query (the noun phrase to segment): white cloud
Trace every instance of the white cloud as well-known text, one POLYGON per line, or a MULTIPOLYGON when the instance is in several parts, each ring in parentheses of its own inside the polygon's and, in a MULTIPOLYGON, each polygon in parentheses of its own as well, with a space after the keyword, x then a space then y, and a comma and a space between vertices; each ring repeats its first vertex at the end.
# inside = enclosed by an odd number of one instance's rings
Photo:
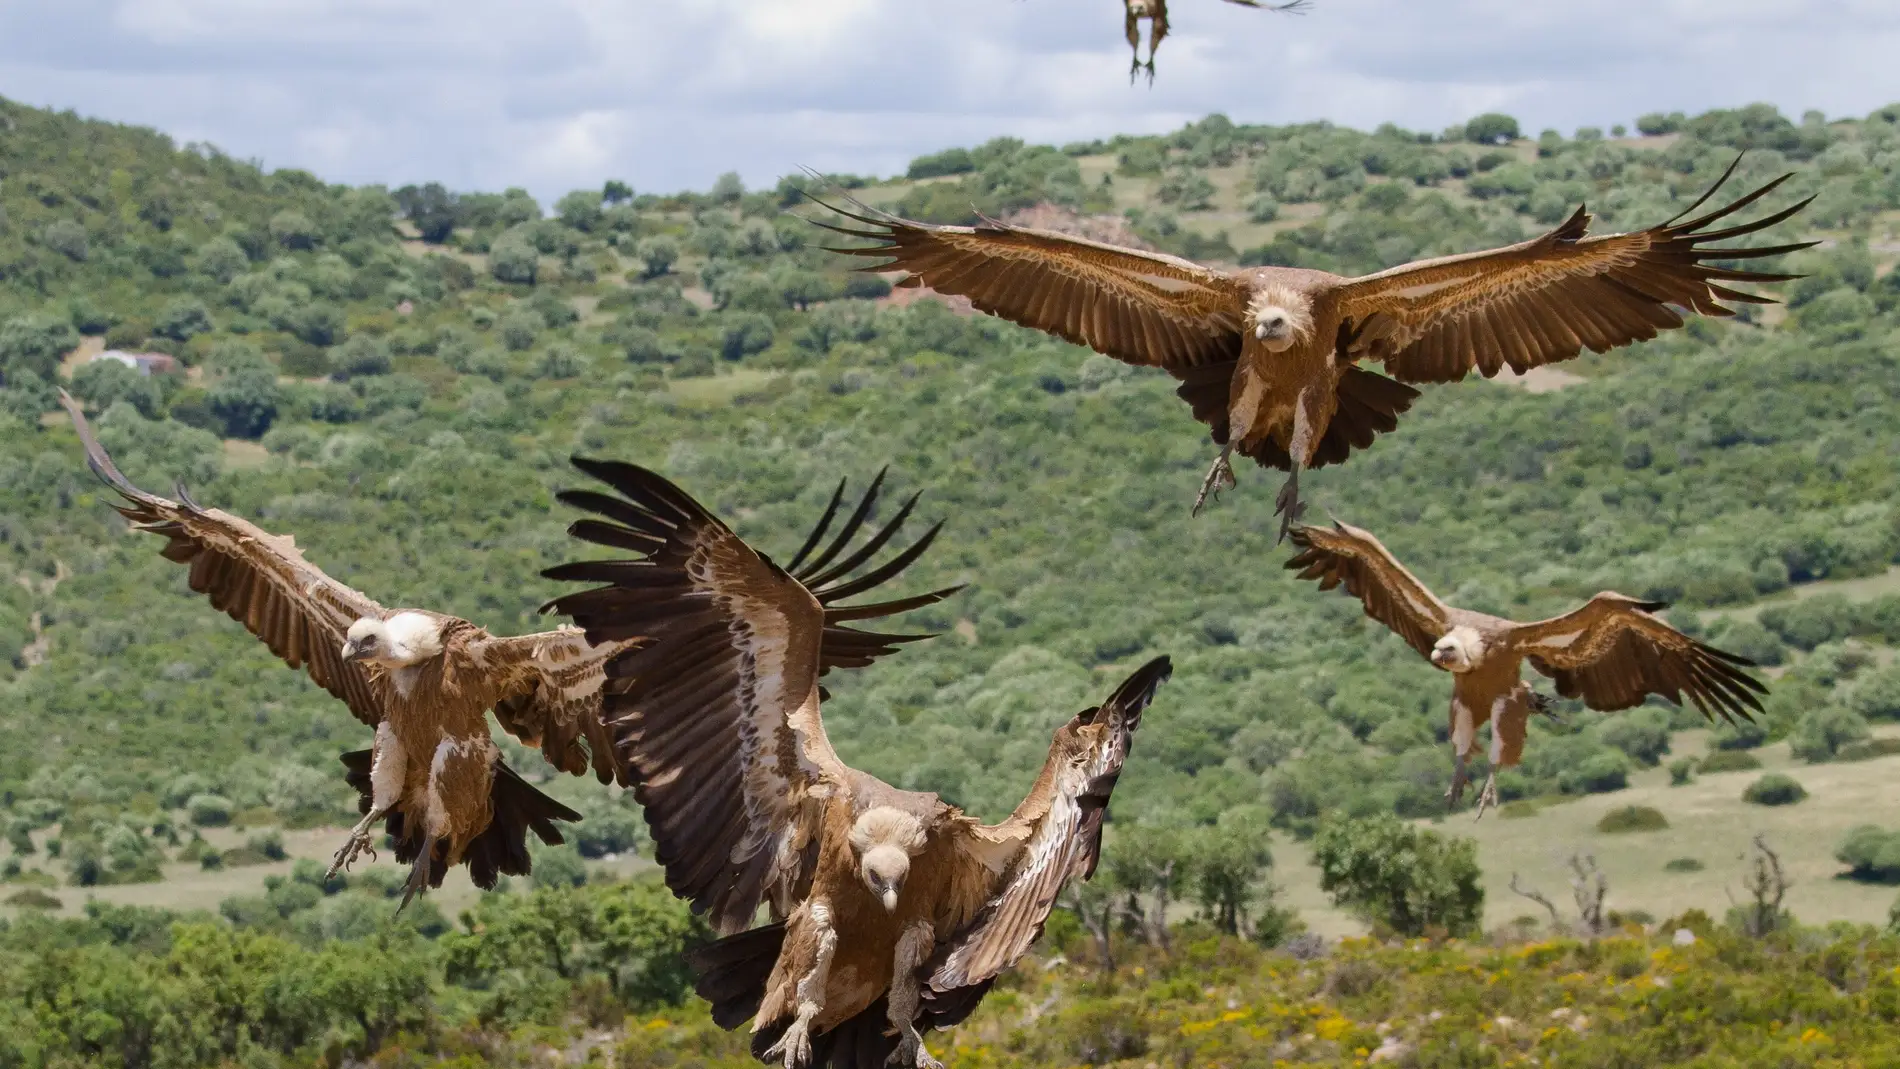
POLYGON ((1123 132, 1157 132, 1216 110, 1249 122, 1330 120, 1366 128, 1384 121, 1434 131, 1484 109, 1511 111, 1531 130, 1628 122, 1645 110, 1695 110, 1767 100, 1792 113, 1859 114, 1900 98, 1900 7, 1889 0, 1427 0, 1317 0, 1305 17, 1275 16, 1209 0, 1176 0, 1154 87, 1129 85, 1119 5, 1109 0, 63 0, 0 0, 0 95, 148 125, 275 166, 303 166, 340 182, 440 180, 464 189, 524 185, 545 199, 618 176, 643 189, 701 188, 730 168, 757 186, 800 167, 890 174, 916 154, 1005 134, 1058 143, 1123 132))

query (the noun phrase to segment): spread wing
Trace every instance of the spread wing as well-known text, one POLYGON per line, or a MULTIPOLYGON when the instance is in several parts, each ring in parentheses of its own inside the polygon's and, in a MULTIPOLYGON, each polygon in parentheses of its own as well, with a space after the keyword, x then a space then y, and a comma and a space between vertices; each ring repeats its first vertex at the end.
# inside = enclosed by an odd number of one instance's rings
POLYGON ((1767 195, 1790 176, 1784 175, 1720 208, 1684 221, 1722 186, 1736 166, 1732 165, 1696 203, 1663 224, 1628 234, 1586 237, 1590 217, 1581 206, 1569 220, 1541 237, 1504 248, 1417 262, 1353 280, 1341 288, 1340 314, 1356 325, 1355 356, 1383 362, 1389 374, 1408 382, 1458 381, 1474 368, 1490 378, 1507 365, 1517 372, 1575 357, 1584 348, 1600 353, 1684 324, 1677 307, 1710 316, 1731 316, 1733 310, 1717 302, 1773 303, 1771 299, 1733 289, 1728 283, 1783 281, 1793 277, 1712 264, 1773 256, 1810 247, 1813 241, 1758 248, 1710 248, 1705 243, 1743 237, 1784 221, 1807 204, 1808 199, 1754 222, 1713 230, 1702 229, 1767 195))
POLYGON ((990 827, 965 826, 961 845, 964 864, 988 869, 987 879, 955 882, 995 889, 972 921, 941 945, 926 967, 926 998, 953 999, 957 990, 984 983, 1017 961, 1035 940, 1062 889, 1071 877, 1091 878, 1099 856, 1104 813, 1143 712, 1158 686, 1171 675, 1171 662, 1165 655, 1148 662, 1121 684, 1102 706, 1084 711, 1057 730, 1046 764, 1029 794, 1008 820, 990 827))
POLYGON ((78 403, 62 390, 61 401, 73 419, 91 469, 127 503, 113 506, 138 529, 162 535, 168 540, 160 555, 188 567, 188 585, 245 627, 290 667, 303 668, 314 682, 347 705, 359 721, 374 726, 383 720, 383 706, 363 665, 342 659, 341 651, 349 625, 361 617, 384 617, 384 608, 361 593, 336 582, 305 560, 290 535, 273 535, 221 510, 201 508, 179 485, 175 502, 133 487, 94 436, 78 403))
POLYGON ((1592 709, 1610 711, 1632 708, 1654 693, 1680 705, 1684 694, 1709 719, 1752 719, 1751 711, 1761 711, 1759 695, 1767 693, 1763 684, 1742 670, 1755 662, 1694 640, 1651 614, 1665 605, 1640 601, 1615 593, 1601 593, 1575 612, 1513 629, 1509 638, 1539 672, 1552 678, 1563 697, 1580 698, 1592 709))
POLYGON ((925 285, 940 293, 967 296, 978 310, 1057 336, 1133 365, 1181 368, 1231 360, 1239 356, 1247 294, 1232 277, 1173 256, 1137 251, 1044 230, 1017 227, 989 220, 974 227, 937 225, 906 220, 852 200, 853 212, 813 200, 864 228, 814 223, 838 233, 879 242, 871 246, 830 249, 847 255, 891 258, 884 263, 859 270, 878 272, 902 270, 910 274, 899 286, 925 285))
POLYGON ((1317 579, 1321 590, 1329 590, 1343 583, 1348 593, 1360 599, 1367 615, 1391 629, 1422 655, 1429 657, 1436 641, 1450 629, 1450 609, 1393 557, 1373 535, 1363 530, 1335 522, 1332 528, 1297 526, 1289 533, 1298 550, 1284 567, 1298 571, 1300 579, 1317 579))
POLYGON ((616 780, 624 787, 632 785, 625 765, 615 760, 612 733, 602 713, 606 663, 630 644, 619 641, 592 645, 580 629, 566 627, 549 632, 483 641, 473 653, 505 680, 506 696, 493 708, 498 724, 525 745, 539 747, 550 764, 568 774, 583 775, 591 768, 602 784, 616 780))
POLYGON ((618 492, 568 491, 560 498, 603 518, 580 520, 569 529, 577 538, 642 554, 640 559, 569 564, 546 571, 547 578, 609 584, 554 600, 547 609, 567 614, 584 629, 588 641, 631 643, 606 664, 605 715, 644 809, 669 886, 724 934, 748 927, 761 901, 781 916, 808 884, 823 796, 848 784, 850 773, 829 744, 820 721, 818 684, 831 634, 844 636, 832 664, 859 664, 885 651, 892 636, 870 636, 837 624, 936 600, 948 591, 872 606, 847 607, 826 604, 880 583, 916 557, 910 551, 859 580, 839 581, 883 545, 897 524, 889 525, 867 546, 836 560, 868 509, 857 509, 842 535, 807 563, 837 508, 840 495, 794 562, 823 595, 755 551, 683 491, 651 471, 631 465, 574 458, 575 465, 618 492))

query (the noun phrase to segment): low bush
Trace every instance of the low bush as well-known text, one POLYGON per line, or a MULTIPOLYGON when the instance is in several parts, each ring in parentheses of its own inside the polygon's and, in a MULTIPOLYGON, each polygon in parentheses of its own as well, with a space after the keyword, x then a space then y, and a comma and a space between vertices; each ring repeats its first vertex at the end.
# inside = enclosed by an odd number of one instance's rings
POLYGON ((1689 757, 1680 757, 1670 763, 1668 767, 1671 787, 1692 784, 1697 765, 1696 759, 1689 757))
POLYGON ((1887 883, 1900 883, 1900 830, 1888 830, 1869 823, 1852 828, 1837 847, 1833 856, 1848 868, 1848 878, 1866 882, 1887 883))
POLYGON ((1798 803, 1808 796, 1808 792, 1793 778, 1778 773, 1770 773, 1761 777, 1744 790, 1742 797, 1744 801, 1753 804, 1768 806, 1780 806, 1798 803))
POLYGON ((1762 767, 1760 760, 1746 751, 1728 750, 1709 754, 1702 759, 1697 766, 1697 771, 1702 774, 1755 770, 1762 767))
POLYGON ((1662 812, 1652 807, 1631 805, 1614 809, 1604 815, 1597 824, 1597 831, 1607 833, 1621 833, 1663 830, 1670 826, 1662 812))
POLYGON ((1664 866, 1664 871, 1675 873, 1697 872, 1704 870, 1706 866, 1701 860, 1691 857, 1679 857, 1666 862, 1664 866))

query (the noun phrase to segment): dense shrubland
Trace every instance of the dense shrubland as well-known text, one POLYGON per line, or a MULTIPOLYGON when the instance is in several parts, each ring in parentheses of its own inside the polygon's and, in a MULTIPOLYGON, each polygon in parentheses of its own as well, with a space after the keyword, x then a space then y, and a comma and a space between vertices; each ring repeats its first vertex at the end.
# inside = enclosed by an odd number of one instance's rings
MULTIPOLYGON (((294 533, 312 560, 391 605, 422 605, 469 616, 503 632, 546 626, 535 610, 556 588, 537 577, 575 552, 552 494, 577 478, 573 451, 653 464, 773 552, 788 552, 842 474, 859 486, 888 462, 894 491, 925 491, 920 516, 948 520, 909 587, 968 581, 965 593, 912 616, 939 637, 856 675, 830 679, 832 734, 847 760, 999 816, 1027 788, 1055 723, 1099 696, 1116 667, 1160 650, 1179 670, 1159 701, 1116 793, 1117 831, 1103 879, 1072 902, 1075 961, 1118 955, 1124 970, 1058 1010, 1062 1028, 1010 1037, 1049 980, 1029 971, 994 1003, 972 1065, 1101 1060, 1115 1051, 1315 1036, 1314 1058, 1378 1046, 1376 1023, 1412 1013, 1417 999, 1459 999, 1460 1012, 1528 1018, 1515 1002, 1490 1006, 1459 962, 1490 971, 1509 964, 1491 950, 1438 949, 1414 959, 1362 947, 1361 965, 1297 965, 1243 945, 1282 942, 1299 929, 1263 888, 1270 881, 1265 831, 1320 832, 1323 817, 1428 816, 1442 810, 1448 763, 1444 679, 1351 603, 1289 582, 1272 547, 1270 479, 1241 472, 1242 487, 1191 523, 1185 506, 1212 451, 1163 377, 933 302, 890 303, 888 280, 844 273, 791 208, 806 178, 765 191, 723 178, 710 192, 638 193, 621 183, 566 196, 333 187, 298 171, 263 172, 200 145, 0 102, 0 897, 154 878, 166 860, 242 865, 271 844, 210 850, 199 829, 315 825, 347 817, 336 753, 367 744, 359 726, 192 595, 150 538, 125 536, 74 441, 52 417, 61 358, 83 342, 171 354, 184 373, 147 377, 111 364, 81 365, 67 380, 132 478, 160 491, 180 479, 205 501, 294 533), (1233 1009, 1184 983, 1194 954, 1234 970, 1233 1009), (1198 913, 1203 936, 1168 938, 1154 917, 1198 913), (1142 1038, 1106 1034, 1143 1006, 1142 1038)), ((1478 609, 1529 616, 1558 611, 1600 588, 1674 601, 1684 627, 1784 671, 1758 725, 1722 726, 1703 772, 1753 761, 1750 749, 1785 739, 1808 761, 1877 757, 1868 724, 1900 719, 1900 673, 1875 649, 1900 641, 1900 595, 1774 602, 1755 618, 1727 610, 1815 581, 1878 576, 1900 559, 1899 277, 1880 241, 1900 207, 1900 111, 1832 123, 1756 107, 1638 124, 1656 137, 1510 140, 1501 116, 1438 134, 1237 125, 1217 116, 1165 134, 1059 147, 1000 140, 912 164, 912 183, 834 176, 843 187, 924 219, 960 221, 1048 202, 1081 213, 1118 211, 1153 246, 1192 256, 1363 272, 1411 257, 1522 239, 1588 200, 1601 227, 1636 227, 1674 214, 1747 147, 1735 190, 1791 169, 1785 196, 1818 198, 1764 242, 1817 234, 1830 243, 1783 266, 1810 276, 1783 288, 1785 307, 1578 362, 1588 384, 1539 395, 1486 382, 1430 388, 1397 432, 1343 468, 1313 474, 1315 508, 1374 529, 1447 599, 1478 609)), ((461 1021, 506 1029, 648 1008, 677 995, 679 977, 659 966, 639 976, 585 964, 633 952, 612 942, 625 911, 665 912, 649 890, 574 889, 579 866, 568 852, 545 855, 542 891, 483 900, 481 930, 583 932, 556 963, 510 948, 469 949, 474 935, 421 908, 401 925, 373 886, 331 892, 304 875, 224 904, 218 917, 15 921, 2 953, 67 964, 1 972, 0 1014, 60 1000, 85 977, 166 977, 198 994, 125 979, 125 1014, 160 990, 228 1021, 216 999, 219 961, 286 969, 284 985, 328 974, 288 964, 333 961, 337 990, 271 1035, 124 1064, 195 1064, 257 1049, 293 1058, 355 1055, 399 1032, 453 1053, 461 1021)), ((1538 721, 1523 766, 1499 777, 1505 800, 1614 790, 1671 758, 1671 731, 1701 723, 1693 712, 1653 707, 1605 718, 1559 702, 1560 721, 1538 721)), ((1634 998, 1650 957, 1640 940, 1543 950, 1523 999, 1552 998, 1595 976, 1606 1008, 1634 998)), ((1735 1044, 1859 1043, 1865 1024, 1802 1001, 1738 1016, 1735 1044)), ((626 798, 574 779, 549 786, 584 812, 578 855, 624 853, 643 841, 626 798)), ((1667 1039, 1642 1017, 1527 1040, 1641 1063, 1659 1041, 1733 1050, 1722 1037, 1667 1039)), ((1746 948, 1721 936, 1683 955, 1751 990, 1825 950, 1746 948)), ((1412 846, 1438 859, 1430 914, 1395 929, 1468 931, 1475 918, 1457 845, 1412 846)), ((635 1030, 632 1048, 714 1060, 737 1056, 694 1010, 635 1030)), ((1396 1024, 1406 1044, 1493 1040, 1449 1025, 1396 1024)), ((1889 878, 1870 831, 1842 863, 1862 878, 1889 878)), ((1882 1000, 1887 966, 1868 965, 1853 998, 1882 1000)), ((36 1039, 39 1059, 104 1056, 36 1039)), ((1344 874, 1351 844, 1323 838, 1344 874)), ((1376 889, 1347 901, 1376 919, 1376 889)))

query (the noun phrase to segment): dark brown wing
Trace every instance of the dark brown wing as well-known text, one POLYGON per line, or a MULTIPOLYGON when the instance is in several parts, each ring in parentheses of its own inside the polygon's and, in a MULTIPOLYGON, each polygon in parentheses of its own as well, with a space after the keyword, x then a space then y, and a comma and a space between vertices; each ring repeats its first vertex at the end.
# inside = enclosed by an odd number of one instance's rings
POLYGON ((1514 628, 1509 638, 1537 670, 1553 679, 1561 696, 1582 699, 1592 710, 1613 711, 1637 706, 1653 693, 1680 705, 1685 695, 1712 722, 1718 715, 1729 722, 1752 719, 1751 711, 1761 711, 1760 697, 1767 688, 1741 669, 1755 666, 1752 661, 1696 641, 1651 614, 1665 606, 1660 602, 1645 602, 1614 593, 1601 593, 1575 612, 1514 628))
POLYGON ((1717 210, 1682 221, 1718 190, 1734 170, 1734 163, 1704 196, 1666 223, 1633 233, 1587 237, 1589 216, 1581 206, 1569 220, 1542 237, 1504 248, 1417 262, 1353 280, 1341 289, 1340 315, 1359 326, 1354 355, 1382 362, 1390 374, 1406 382, 1455 382, 1475 368, 1489 378, 1508 365, 1516 372, 1576 357, 1584 347, 1599 353, 1682 326, 1679 308, 1710 316, 1734 315, 1720 300, 1773 304, 1770 299, 1733 289, 1727 284, 1774 282, 1797 277, 1716 266, 1710 263, 1768 257, 1810 247, 1814 241, 1759 248, 1709 248, 1705 243, 1746 236, 1788 219, 1810 201, 1805 200, 1753 222, 1711 231, 1702 229, 1756 201, 1786 181, 1787 174, 1717 210))
POLYGON ((910 272, 903 285, 925 285, 940 293, 967 296, 978 310, 1058 336, 1130 364, 1171 368, 1199 366, 1238 358, 1247 292, 1233 277, 1176 257, 1127 249, 1054 232, 985 221, 977 227, 943 226, 906 220, 852 200, 853 212, 813 200, 864 227, 819 226, 880 244, 830 250, 854 256, 889 257, 888 262, 861 270, 910 272))
POLYGON ((342 659, 341 651, 349 625, 362 617, 383 618, 385 609, 361 593, 336 582, 305 560, 290 536, 273 535, 221 510, 201 508, 179 486, 179 502, 161 498, 131 485, 93 435, 78 403, 62 390, 61 401, 73 419, 91 469, 128 503, 113 507, 139 529, 162 535, 168 540, 160 555, 189 567, 188 584, 193 591, 207 595, 212 605, 237 620, 289 666, 304 669, 312 680, 348 706, 357 719, 372 727, 383 720, 384 708, 363 665, 342 659))
MULTIPOLYGON (((873 606, 827 606, 793 574, 758 554, 683 491, 651 471, 631 465, 574 458, 575 465, 618 492, 564 491, 561 500, 604 517, 576 522, 569 531, 581 539, 642 554, 642 559, 568 564, 546 571, 547 578, 610 584, 554 600, 546 609, 568 614, 594 643, 627 642, 632 646, 608 661, 605 712, 645 813, 668 884, 724 934, 748 927, 762 901, 782 915, 807 883, 825 792, 848 789, 852 774, 831 748, 820 721, 817 681, 835 621, 882 614, 934 600, 945 592, 873 606)), ((840 535, 810 560, 841 500, 834 495, 832 508, 795 559, 797 569, 834 601, 879 584, 916 558, 912 551, 852 581, 843 578, 869 560, 894 532, 902 516, 861 547, 839 558, 869 509, 857 509, 840 535)), ((863 663, 882 651, 890 636, 863 637, 846 627, 844 664, 863 663)))
POLYGON ((834 668, 860 668, 908 643, 935 636, 928 634, 893 634, 869 632, 846 626, 848 622, 881 618, 939 602, 962 589, 961 584, 889 601, 844 605, 838 603, 877 588, 903 572, 926 552, 942 528, 942 521, 931 526, 920 538, 892 557, 865 570, 905 524, 920 497, 920 491, 907 498, 894 516, 858 547, 848 548, 875 506, 887 472, 880 470, 856 507, 827 545, 820 547, 843 501, 847 483, 841 479, 824 513, 786 569, 824 606, 825 621, 820 652, 820 675, 834 668))
POLYGON ((959 990, 985 983, 1016 962, 1037 938, 1061 890, 1072 877, 1091 878, 1099 856, 1102 824, 1109 800, 1141 718, 1157 687, 1171 676, 1171 660, 1164 655, 1137 669, 1100 707, 1083 711, 1057 731, 1046 764, 1033 788, 1007 821, 991 826, 956 825, 962 863, 975 871, 974 878, 951 880, 952 887, 991 888, 989 898, 962 931, 943 943, 926 965, 925 1001, 955 1001, 959 990))
POLYGON ((1391 629, 1422 655, 1429 657, 1437 640, 1450 629, 1450 609, 1394 558, 1370 532, 1336 522, 1332 528, 1296 526, 1289 535, 1298 550, 1284 567, 1298 572, 1301 579, 1317 579, 1321 590, 1330 590, 1343 583, 1348 593, 1360 599, 1367 615, 1391 629))

